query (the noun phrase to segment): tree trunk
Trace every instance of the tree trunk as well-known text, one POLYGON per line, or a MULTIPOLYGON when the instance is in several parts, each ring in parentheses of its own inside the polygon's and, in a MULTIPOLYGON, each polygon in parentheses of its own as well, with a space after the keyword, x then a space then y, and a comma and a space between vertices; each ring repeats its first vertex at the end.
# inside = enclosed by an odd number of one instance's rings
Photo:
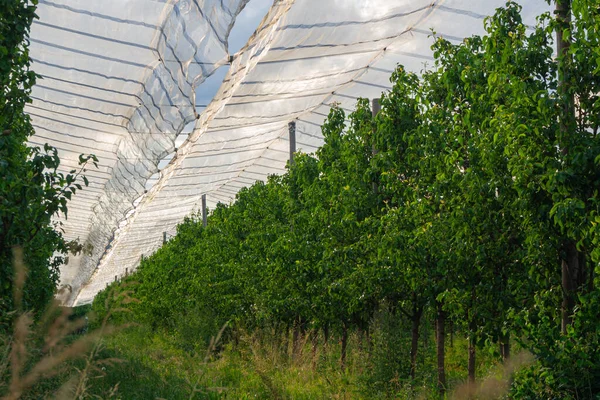
POLYGON ((289 355, 289 330, 290 328, 288 324, 286 324, 283 335, 282 349, 284 354, 285 354, 286 359, 289 355))
MULTIPOLYGON (((379 99, 372 99, 372 113, 373 121, 376 122, 376 117, 380 110, 379 99)), ((378 152, 375 143, 375 133, 377 129, 376 127, 376 123, 374 123, 374 126, 371 140, 372 144, 372 155, 373 159, 378 152)), ((372 183, 372 189, 374 194, 377 195, 379 190, 378 189, 378 185, 375 179, 372 183)))
POLYGON ((292 341, 292 360, 297 361, 301 353, 301 322, 300 318, 297 318, 294 323, 292 341))
POLYGON ((506 335, 501 336, 499 342, 499 348, 503 363, 506 363, 510 357, 510 334, 506 334, 506 335))
POLYGON ((367 344, 367 348, 368 354, 367 354, 369 362, 371 360, 373 349, 373 342, 371 334, 371 330, 369 326, 368 326, 365 333, 366 335, 367 344))
POLYGON ((595 269, 594 265, 589 265, 588 268, 588 275, 589 273, 588 282, 588 292, 593 292, 595 287, 594 284, 594 279, 595 269))
POLYGON ((577 284, 577 288, 581 288, 581 290, 585 290, 586 284, 588 284, 587 280, 589 275, 588 269, 590 268, 587 262, 587 253, 578 251, 578 265, 577 284))
POLYGON ((474 322, 469 322, 469 335, 468 358, 468 380, 471 385, 475 384, 476 378, 476 353, 475 342, 476 344, 475 335, 475 326, 474 322))
POLYGON ((473 340, 469 340, 469 346, 468 350, 469 354, 468 361, 468 379, 470 384, 474 384, 476 379, 476 368, 475 364, 476 360, 476 352, 475 345, 473 340))
MULTIPOLYGON (((419 337, 422 337, 422 346, 421 348, 425 350, 425 353, 427 353, 429 349, 430 339, 430 333, 425 329, 427 329, 427 325, 420 327, 420 332, 419 337)), ((434 328, 434 333, 435 331, 435 326, 434 328)))
POLYGON ((579 255, 574 241, 568 241, 564 248, 565 256, 562 262, 562 281, 563 297, 561 313, 562 314, 561 323, 562 333, 566 335, 567 328, 572 322, 572 316, 575 305, 575 298, 577 287, 577 278, 579 267, 579 255))
POLYGON ((446 388, 445 365, 445 331, 446 317, 441 302, 437 302, 436 327, 437 362, 438 381, 437 384, 439 392, 443 398, 446 388))
MULTIPOLYGON (((559 117, 559 124, 560 128, 558 144, 562 154, 567 156, 571 150, 569 137, 573 135, 576 127, 574 98, 570 88, 570 71, 572 62, 569 53, 571 42, 570 33, 564 34, 571 31, 571 0, 556 0, 556 14, 557 18, 556 37, 558 61, 558 92, 561 104, 561 113, 559 117)), ((561 262, 561 272, 563 296, 561 311, 561 330, 564 335, 572 322, 572 315, 575 305, 575 297, 577 289, 577 278, 579 271, 579 259, 576 244, 573 240, 564 240, 562 249, 564 256, 561 262)))
POLYGON ((317 329, 313 329, 311 333, 311 341, 312 363, 312 370, 316 372, 317 365, 318 343, 318 331, 317 329))
POLYGON ((364 348, 364 341, 365 343, 364 336, 364 331, 359 325, 357 328, 358 346, 360 352, 363 352, 364 348))
POLYGON ((570 149, 568 145, 568 137, 573 133, 572 129, 576 127, 574 98, 570 90, 570 70, 572 66, 571 58, 569 53, 571 42, 570 32, 565 37, 565 30, 571 31, 571 0, 557 0, 555 13, 557 18, 556 37, 558 61, 558 93, 561 97, 561 115, 559 115, 560 130, 559 143, 560 148, 563 154, 567 155, 570 149))
POLYGON ((413 312, 411 320, 412 320, 412 335, 411 350, 410 354, 411 358, 410 377, 414 380, 416 375, 417 357, 418 351, 419 329, 423 308, 419 307, 415 304, 416 300, 416 295, 413 295, 413 312))
POLYGON ((341 346, 340 365, 342 371, 346 371, 346 355, 347 351, 348 331, 347 326, 344 322, 342 330, 341 346))

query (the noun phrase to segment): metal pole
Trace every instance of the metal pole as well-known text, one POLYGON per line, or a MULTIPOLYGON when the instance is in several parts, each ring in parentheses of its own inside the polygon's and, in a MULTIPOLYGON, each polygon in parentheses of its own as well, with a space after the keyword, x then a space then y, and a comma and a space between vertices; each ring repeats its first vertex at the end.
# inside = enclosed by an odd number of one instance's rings
POLYGON ((206 194, 203 194, 202 197, 202 219, 203 227, 206 227, 207 225, 207 209, 206 198, 206 194))
MULTIPOLYGON (((379 101, 379 99, 372 99, 372 117, 375 122, 376 117, 380 111, 381 107, 379 101)), ((373 155, 377 154, 377 151, 374 140, 372 140, 372 153, 373 155)), ((374 128, 373 133, 373 137, 375 132, 376 128, 374 128)))
POLYGON ((379 101, 379 99, 375 98, 376 99, 372 99, 372 114, 373 118, 375 118, 379 112, 381 108, 379 101))
POLYGON ((167 240, 167 232, 163 232, 163 244, 166 244, 167 240))
POLYGON ((291 121, 293 122, 289 122, 288 126, 289 134, 289 139, 290 151, 289 160, 291 166, 294 162, 294 154, 296 151, 296 121, 291 121))
MULTIPOLYGON (((380 106, 379 99, 372 99, 372 117, 375 122, 376 117, 380 111, 381 107, 380 106)), ((377 153, 377 150, 375 145, 375 141, 374 139, 376 128, 374 127, 372 134, 372 154, 374 157, 377 153)), ((371 183, 372 184, 373 191, 376 195, 378 191, 378 186, 376 182, 371 183)))

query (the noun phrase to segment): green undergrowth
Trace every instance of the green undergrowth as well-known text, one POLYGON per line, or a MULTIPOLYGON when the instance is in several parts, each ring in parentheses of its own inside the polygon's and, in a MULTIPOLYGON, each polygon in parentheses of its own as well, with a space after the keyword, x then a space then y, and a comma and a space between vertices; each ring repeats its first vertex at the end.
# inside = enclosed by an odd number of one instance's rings
MULTIPOLYGON (((332 338, 325 345, 321 336, 315 352, 307 334, 298 339, 302 350, 293 355, 292 333, 286 336, 267 329, 248 334, 238 333, 228 343, 215 345, 213 352, 190 351, 191 346, 169 332, 155 331, 144 325, 137 325, 123 330, 103 339, 103 348, 97 359, 112 360, 111 364, 104 367, 91 384, 88 393, 90 399, 96 396, 105 399, 110 392, 117 399, 356 399, 436 399, 434 358, 435 344, 432 331, 421 349, 418 376, 414 381, 399 378, 398 369, 409 361, 387 342, 384 347, 374 334, 371 348, 357 333, 349 339, 346 369, 342 372, 339 362, 341 348, 339 341, 332 338)), ((466 359, 467 339, 455 336, 452 346, 448 346, 447 371, 451 391, 447 398, 461 398, 461 385, 467 380, 466 359)), ((500 381, 505 378, 501 372, 498 376, 498 363, 490 348, 478 353, 479 378, 484 381, 495 374, 500 381)), ((60 377, 46 385, 49 390, 60 383, 60 377)), ((503 398, 500 396, 485 396, 480 398, 503 398)), ((72 369, 81 365, 71 364, 72 369)))
MULTIPOLYGON (((326 340, 321 332, 315 340, 311 332, 300 332, 294 347, 293 330, 253 329, 251 334, 225 327, 207 346, 202 334, 195 339, 190 335, 162 329, 157 330, 143 324, 123 325, 111 328, 112 333, 102 336, 92 347, 94 354, 65 362, 48 377, 39 380, 22 398, 27 399, 67 399, 73 396, 59 396, 72 381, 79 381, 87 362, 92 365, 86 385, 78 399, 255 399, 439 399, 436 389, 435 341, 433 328, 426 323, 421 338, 415 379, 406 378, 411 359, 406 352, 407 330, 401 323, 393 323, 394 318, 385 314, 376 320, 370 339, 363 333, 352 333, 349 337, 344 371, 340 366, 341 344, 335 333, 326 340)), ((499 361, 493 345, 477 350, 478 392, 472 399, 502 399, 507 397, 511 374, 524 363, 506 370, 499 361)), ((445 399, 461 399, 470 396, 466 385, 468 341, 461 335, 448 335, 446 343, 447 350, 446 367, 449 389, 445 399)), ((27 344, 32 365, 39 359, 45 338, 34 338, 27 344)), ((63 339, 68 343, 74 342, 87 333, 80 332, 63 339)), ((521 359, 518 348, 514 346, 516 361, 521 359)), ((4 349, 8 338, 2 338, 0 350, 4 349)))
POLYGON ((236 347, 233 343, 225 344, 217 354, 209 354, 184 350, 185 345, 166 332, 154 332, 146 326, 135 326, 106 339, 103 357, 117 358, 122 361, 107 370, 105 376, 97 382, 92 392, 104 392, 118 384, 119 397, 125 399, 211 399, 215 398, 246 399, 267 399, 360 398, 358 391, 358 372, 351 367, 345 374, 340 371, 335 361, 335 350, 320 355, 319 369, 312 371, 312 360, 307 360, 309 350, 304 351, 299 359, 293 360, 272 341, 262 342, 255 335, 251 337, 241 336, 236 347))

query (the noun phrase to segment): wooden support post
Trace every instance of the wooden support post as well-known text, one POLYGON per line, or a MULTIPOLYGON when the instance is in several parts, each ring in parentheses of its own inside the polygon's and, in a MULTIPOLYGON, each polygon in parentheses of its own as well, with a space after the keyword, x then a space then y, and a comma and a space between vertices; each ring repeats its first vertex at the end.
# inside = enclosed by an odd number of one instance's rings
POLYGON ((163 232, 163 245, 166 244, 167 240, 167 232, 163 232))
POLYGON ((117 275, 115 275, 114 282, 117 282, 117 275))
POLYGON ((202 197, 202 219, 203 227, 206 227, 207 225, 207 209, 206 198, 206 194, 203 194, 202 197))
POLYGON ((445 335, 446 315, 443 309, 443 303, 439 301, 436 301, 436 309, 437 313, 436 318, 436 341, 437 363, 437 377, 438 375, 437 384, 439 393, 444 396, 446 389, 445 360, 445 335))
POLYGON ((372 99, 372 114, 373 118, 375 118, 379 112, 381 108, 379 101, 379 99, 375 98, 376 99, 372 99))
POLYGON ((289 141, 290 151, 289 160, 291 166, 294 162, 294 154, 296 151, 296 123, 297 122, 293 121, 288 124, 289 136, 289 141))
MULTIPOLYGON (((379 99, 372 99, 372 116, 374 121, 379 112, 381 107, 380 106, 379 99)), ((377 153, 377 150, 375 144, 375 142, 374 138, 376 129, 374 126, 372 136, 372 154, 374 157, 377 153)), ((378 193, 378 186, 376 182, 372 183, 373 192, 376 194, 378 193)))
MULTIPOLYGON (((372 99, 372 117, 374 121, 376 117, 380 111, 381 107, 380 106, 379 99, 372 99)), ((373 155, 377 154, 377 150, 373 139, 372 142, 372 153, 373 155)), ((374 127, 373 132, 374 135, 376 129, 374 127)))
POLYGON ((128 276, 128 268, 126 268, 125 271, 125 276, 128 276))

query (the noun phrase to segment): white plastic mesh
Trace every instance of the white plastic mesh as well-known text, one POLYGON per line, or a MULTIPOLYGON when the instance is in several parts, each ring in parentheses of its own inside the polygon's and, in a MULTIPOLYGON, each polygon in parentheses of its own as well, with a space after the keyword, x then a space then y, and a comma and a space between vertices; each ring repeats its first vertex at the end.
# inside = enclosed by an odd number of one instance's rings
POLYGON ((228 62, 227 37, 237 15, 249 0, 181 0, 177 1, 121 0, 40 0, 38 11, 39 19, 32 28, 31 47, 34 70, 43 77, 33 91, 33 103, 28 109, 36 129, 32 144, 50 143, 57 147, 65 170, 76 168, 79 153, 95 153, 100 161, 100 170, 90 169, 86 174, 92 184, 75 196, 69 207, 69 217, 64 223, 66 239, 79 239, 91 251, 83 257, 72 258, 70 263, 62 268, 61 283, 71 288, 72 301, 82 285, 89 280, 120 222, 132 208, 134 200, 143 194, 146 180, 157 172, 157 162, 174 150, 174 140, 185 125, 196 118, 194 99, 195 87, 222 65, 228 62))
MULTIPOLYGON (((120 0, 100 2, 64 0, 59 4, 41 1, 41 24, 35 25, 32 46, 37 72, 62 79, 47 78, 35 91, 36 100, 30 110, 38 127, 39 142, 47 140, 64 150, 63 159, 70 164, 81 151, 95 152, 102 162, 102 170, 87 172, 93 179, 92 187, 76 197, 65 225, 70 237, 79 237, 95 246, 92 255, 82 257, 82 264, 63 268, 63 282, 72 285, 72 300, 79 304, 88 303, 107 283, 136 267, 142 255, 149 255, 162 245, 163 232, 174 234, 177 223, 199 207, 202 195, 207 194, 209 207, 232 200, 239 189, 271 174, 284 172, 289 155, 288 122, 296 121, 297 150, 313 152, 323 143, 320 127, 334 102, 351 112, 358 97, 376 98, 389 87, 389 76, 399 62, 416 73, 432 63, 430 30, 455 42, 483 31, 483 18, 505 4, 505 0, 277 0, 243 50, 236 56, 222 87, 196 122, 195 129, 162 173, 157 184, 142 197, 133 213, 132 202, 142 194, 145 181, 156 172, 157 161, 173 150, 173 140, 182 127, 194 118, 193 87, 226 61, 226 38, 234 18, 246 1, 185 1, 173 2, 120 0), (39 43, 47 36, 58 48, 39 43), (69 30, 50 28, 45 25, 69 26, 69 30)), ((534 26, 536 16, 550 8, 544 0, 522 0, 525 22, 534 26)))

